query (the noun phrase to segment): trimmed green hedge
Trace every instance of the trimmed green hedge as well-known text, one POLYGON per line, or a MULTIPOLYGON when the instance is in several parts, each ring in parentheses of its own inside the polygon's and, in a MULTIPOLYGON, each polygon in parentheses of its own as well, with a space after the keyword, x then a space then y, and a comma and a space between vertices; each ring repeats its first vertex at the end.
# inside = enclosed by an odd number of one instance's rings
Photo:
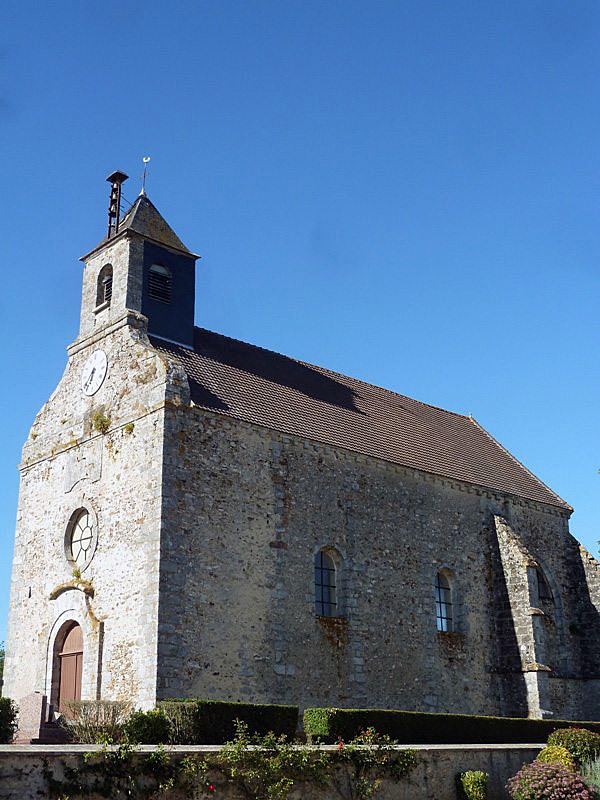
POLYGON ((164 712, 169 720, 171 732, 171 744, 220 744, 232 740, 235 735, 235 720, 239 719, 246 723, 251 734, 265 735, 270 732, 280 735, 284 734, 291 739, 295 736, 298 723, 299 707, 292 705, 257 704, 191 699, 173 699, 159 702, 159 706, 164 712))
POLYGON ((170 722, 164 711, 160 708, 145 711, 140 710, 133 713, 126 722, 123 730, 125 738, 128 742, 138 744, 166 744, 170 741, 171 727, 170 722))
POLYGON ((307 708, 304 712, 304 729, 309 741, 320 741, 334 743, 341 737, 345 741, 351 740, 362 730, 372 727, 379 733, 388 735, 402 744, 521 743, 543 743, 554 730, 576 726, 600 732, 600 722, 577 722, 558 720, 550 720, 415 712, 374 709, 307 708))
POLYGON ((17 708, 13 701, 8 698, 0 697, 0 744, 8 744, 12 742, 17 729, 17 708))
POLYGON ((168 720, 169 726, 169 734, 168 743, 173 744, 193 744, 198 743, 196 740, 195 725, 197 714, 196 704, 192 701, 188 702, 173 700, 160 702, 158 707, 164 712, 168 720))

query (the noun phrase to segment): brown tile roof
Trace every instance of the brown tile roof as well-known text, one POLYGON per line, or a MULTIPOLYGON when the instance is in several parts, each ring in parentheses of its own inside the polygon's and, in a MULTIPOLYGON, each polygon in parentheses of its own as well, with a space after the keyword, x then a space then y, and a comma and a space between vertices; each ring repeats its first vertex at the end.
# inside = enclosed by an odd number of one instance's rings
POLYGON ((177 358, 188 374, 192 401, 198 406, 245 421, 427 472, 570 510, 569 506, 514 458, 472 418, 440 409, 361 381, 196 327, 194 351, 150 336, 152 343, 160 352, 177 358))

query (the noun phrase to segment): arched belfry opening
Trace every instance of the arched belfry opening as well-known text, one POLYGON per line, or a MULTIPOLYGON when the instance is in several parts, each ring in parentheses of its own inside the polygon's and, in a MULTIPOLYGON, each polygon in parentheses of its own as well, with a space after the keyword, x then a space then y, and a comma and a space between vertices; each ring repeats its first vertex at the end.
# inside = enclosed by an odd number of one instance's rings
POLYGON ((106 264, 101 269, 97 279, 96 302, 96 309, 99 310, 101 306, 106 307, 110 305, 112 298, 113 274, 113 268, 111 264, 106 264))
POLYGON ((81 627, 77 622, 70 620, 64 624, 55 639, 54 650, 51 701, 56 712, 65 713, 66 706, 70 701, 81 700, 82 671, 83 667, 83 632, 81 627))

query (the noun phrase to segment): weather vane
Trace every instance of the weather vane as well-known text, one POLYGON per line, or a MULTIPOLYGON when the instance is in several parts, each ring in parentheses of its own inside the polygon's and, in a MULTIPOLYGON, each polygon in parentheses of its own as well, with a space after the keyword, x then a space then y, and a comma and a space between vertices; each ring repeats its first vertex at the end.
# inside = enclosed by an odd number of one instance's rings
POLYGON ((151 159, 150 157, 143 157, 142 159, 144 167, 142 178, 142 187, 139 195, 145 195, 145 184, 148 170, 147 166, 151 159))

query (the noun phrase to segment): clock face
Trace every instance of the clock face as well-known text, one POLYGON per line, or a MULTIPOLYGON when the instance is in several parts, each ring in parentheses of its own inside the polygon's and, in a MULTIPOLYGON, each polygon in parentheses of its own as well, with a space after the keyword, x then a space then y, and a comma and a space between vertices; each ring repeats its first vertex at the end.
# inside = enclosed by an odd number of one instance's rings
POLYGON ((81 374, 81 387, 84 394, 90 396, 96 393, 102 384, 106 375, 107 369, 107 357, 104 351, 100 350, 96 350, 86 361, 81 374))

